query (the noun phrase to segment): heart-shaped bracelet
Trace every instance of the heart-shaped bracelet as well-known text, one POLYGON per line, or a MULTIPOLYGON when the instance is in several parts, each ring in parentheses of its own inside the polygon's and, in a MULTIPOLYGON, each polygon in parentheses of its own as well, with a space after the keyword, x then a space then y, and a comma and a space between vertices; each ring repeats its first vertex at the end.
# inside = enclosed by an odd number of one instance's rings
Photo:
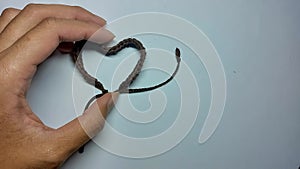
MULTIPOLYGON (((168 79, 161 83, 153 86, 142 88, 130 89, 129 87, 139 74, 143 66, 146 56, 146 52, 145 48, 141 42, 134 38, 130 38, 120 41, 117 45, 110 47, 102 48, 102 49, 106 56, 116 55, 120 51, 124 49, 129 47, 137 49, 140 53, 140 58, 132 71, 124 81, 120 85, 118 89, 113 92, 118 92, 121 94, 128 93, 126 94, 144 92, 156 89, 165 85, 171 81, 175 76, 178 71, 180 64, 181 59, 180 56, 180 50, 176 47, 175 54, 177 64, 176 68, 173 73, 168 79)), ((85 40, 75 42, 71 55, 76 66, 79 71, 82 75, 86 82, 98 89, 101 90, 102 93, 94 96, 88 101, 85 107, 84 112, 95 99, 100 97, 109 91, 104 88, 103 84, 96 78, 92 76, 85 70, 82 58, 81 50, 87 41, 85 40)), ((84 145, 79 149, 79 153, 82 153, 84 150, 84 145)))

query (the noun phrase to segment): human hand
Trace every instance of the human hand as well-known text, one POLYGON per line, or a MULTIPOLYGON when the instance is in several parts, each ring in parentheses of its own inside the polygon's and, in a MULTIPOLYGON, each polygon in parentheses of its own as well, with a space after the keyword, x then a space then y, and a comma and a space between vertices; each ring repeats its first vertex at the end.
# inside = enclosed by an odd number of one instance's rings
POLYGON ((22 10, 12 9, 12 8, 4 10, 0 17, 0 126, 0 151, 1 149, 0 160, 1 168, 57 168, 74 152, 98 132, 102 129, 107 114, 113 106, 113 100, 117 98, 118 94, 114 93, 107 94, 100 98, 87 109, 84 114, 58 129, 54 129, 44 125, 40 119, 33 113, 26 100, 26 93, 39 64, 45 60, 58 46, 61 51, 69 51, 72 46, 70 42, 87 39, 93 35, 93 41, 100 43, 104 43, 110 41, 114 38, 113 34, 104 29, 98 30, 105 25, 105 20, 79 7, 74 7, 62 5, 42 5, 32 4, 27 6, 22 10), (98 31, 95 36, 93 34, 98 31))

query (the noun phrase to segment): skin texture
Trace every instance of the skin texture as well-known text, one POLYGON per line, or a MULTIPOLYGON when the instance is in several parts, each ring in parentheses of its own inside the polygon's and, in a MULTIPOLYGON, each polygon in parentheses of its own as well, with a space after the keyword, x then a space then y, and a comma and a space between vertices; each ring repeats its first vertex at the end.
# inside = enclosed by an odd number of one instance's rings
MULTIPOLYGON (((70 52, 72 48, 72 42, 87 39, 106 24, 105 20, 95 15, 80 7, 60 5, 51 5, 31 4, 20 10, 11 8, 3 11, 0 17, 0 126, 0 160, 1 168, 12 168, 16 169, 21 168, 41 168, 45 169, 50 168, 57 168, 74 152, 102 129, 108 112, 109 112, 118 96, 118 93, 107 93, 95 102, 79 117, 66 124, 58 129, 54 129, 44 125, 42 121, 34 114, 28 104, 26 98, 26 93, 30 86, 33 77, 39 64, 49 57, 54 50, 58 49, 63 52, 70 52)), ((93 41, 100 43, 104 43, 112 40, 115 36, 107 30, 103 29, 104 31, 93 37, 93 41)))

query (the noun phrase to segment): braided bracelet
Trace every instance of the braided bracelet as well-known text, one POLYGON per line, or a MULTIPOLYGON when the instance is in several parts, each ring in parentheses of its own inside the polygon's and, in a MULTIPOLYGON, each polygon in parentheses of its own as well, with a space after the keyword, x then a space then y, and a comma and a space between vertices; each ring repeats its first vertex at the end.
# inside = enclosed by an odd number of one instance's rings
MULTIPOLYGON (((142 88, 131 89, 129 87, 139 74, 140 73, 144 63, 146 55, 145 49, 141 42, 136 39, 132 38, 128 38, 121 41, 116 45, 111 47, 103 48, 106 57, 107 56, 115 55, 120 51, 124 49, 129 47, 134 48, 138 50, 140 54, 140 58, 132 71, 129 75, 120 85, 118 89, 114 91, 123 94, 127 93, 127 94, 144 92, 156 89, 165 85, 171 81, 175 76, 178 71, 180 64, 181 59, 180 56, 180 50, 176 47, 175 54, 177 64, 176 68, 172 75, 168 79, 161 83, 153 86, 142 88)), ((100 89, 102 93, 94 96, 88 101, 85 107, 84 112, 95 99, 100 97, 109 91, 104 88, 103 84, 96 78, 92 76, 85 70, 82 58, 82 54, 80 53, 83 47, 87 41, 85 40, 75 42, 71 55, 76 66, 79 71, 87 83, 94 86, 95 88, 100 89)), ((79 153, 83 153, 84 149, 84 145, 79 149, 79 153)))

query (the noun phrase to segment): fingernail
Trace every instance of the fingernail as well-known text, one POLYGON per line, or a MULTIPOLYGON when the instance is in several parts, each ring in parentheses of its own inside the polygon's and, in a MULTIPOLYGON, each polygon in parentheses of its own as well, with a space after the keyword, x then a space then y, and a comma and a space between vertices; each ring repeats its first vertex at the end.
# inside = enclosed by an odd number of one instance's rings
POLYGON ((99 44, 102 44, 107 43, 111 41, 115 38, 115 35, 111 32, 103 27, 101 28, 97 31, 95 33, 90 39, 90 40, 99 44))
POLYGON ((110 111, 114 106, 117 101, 119 94, 118 92, 113 92, 112 94, 111 92, 111 96, 110 99, 108 101, 106 107, 107 105, 107 110, 110 111))
POLYGON ((104 26, 106 24, 106 20, 103 18, 96 15, 95 15, 97 19, 97 23, 101 26, 104 26))
POLYGON ((94 13, 91 14, 95 17, 93 17, 93 21, 99 25, 99 26, 103 26, 106 25, 107 21, 105 19, 94 13))

